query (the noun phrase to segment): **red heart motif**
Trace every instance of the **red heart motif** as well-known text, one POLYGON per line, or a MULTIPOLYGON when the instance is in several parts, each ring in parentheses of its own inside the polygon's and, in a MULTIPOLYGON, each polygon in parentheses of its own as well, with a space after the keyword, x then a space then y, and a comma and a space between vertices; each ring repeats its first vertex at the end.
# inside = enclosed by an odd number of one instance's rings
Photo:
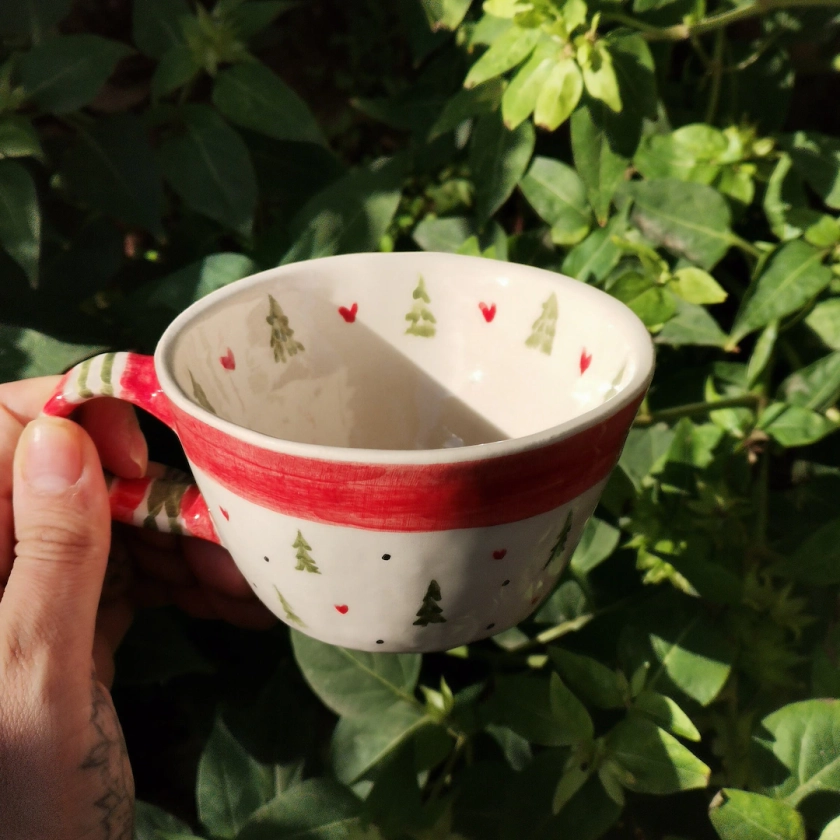
POLYGON ((338 308, 338 312, 347 323, 354 323, 358 309, 358 304, 354 302, 350 308, 342 306, 338 308))
POLYGON ((503 559, 507 553, 507 549, 502 549, 498 550, 493 550, 493 557, 498 560, 503 559))
POLYGON ((587 353, 584 347, 581 354, 579 363, 581 376, 583 375, 590 365, 592 361, 592 355, 587 353))
POLYGON ((222 356, 219 360, 223 367, 227 370, 231 371, 235 369, 235 361, 234 356, 232 350, 228 347, 226 355, 222 356))
POLYGON ((220 510, 225 519, 229 521, 230 517, 228 511, 224 509, 224 508, 220 506, 220 510))
POLYGON ((485 319, 485 321, 489 323, 493 321, 496 313, 496 305, 494 304, 489 305, 483 302, 479 303, 479 307, 485 319))
POLYGON ((347 605, 335 605, 335 609, 342 615, 347 613, 349 608, 347 605))

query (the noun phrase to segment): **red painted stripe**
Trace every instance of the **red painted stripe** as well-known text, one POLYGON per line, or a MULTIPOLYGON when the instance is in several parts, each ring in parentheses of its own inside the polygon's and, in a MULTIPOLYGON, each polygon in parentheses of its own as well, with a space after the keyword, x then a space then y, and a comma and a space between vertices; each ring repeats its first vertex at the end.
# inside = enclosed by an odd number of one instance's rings
POLYGON ((192 485, 187 489, 182 498, 180 509, 180 516, 183 522, 185 530, 188 535, 201 538, 218 544, 220 541, 211 518, 205 501, 196 486, 192 485))
POLYGON ((112 518, 116 521, 134 525, 134 513, 141 505, 151 483, 152 478, 130 479, 113 478, 109 492, 109 499, 112 518))
POLYGON ((268 451, 236 439, 193 418, 174 405, 175 425, 190 461, 241 497, 278 512, 309 520, 374 530, 410 532, 479 527, 518 521, 553 509, 570 501, 608 475, 616 463, 641 398, 598 425, 549 446, 493 459, 426 465, 376 465, 309 459, 268 451))
POLYGON ((125 368, 120 380, 121 392, 118 396, 147 411, 171 427, 173 423, 173 417, 171 404, 161 389, 154 367, 154 360, 152 356, 146 356, 128 352, 126 360, 125 368))

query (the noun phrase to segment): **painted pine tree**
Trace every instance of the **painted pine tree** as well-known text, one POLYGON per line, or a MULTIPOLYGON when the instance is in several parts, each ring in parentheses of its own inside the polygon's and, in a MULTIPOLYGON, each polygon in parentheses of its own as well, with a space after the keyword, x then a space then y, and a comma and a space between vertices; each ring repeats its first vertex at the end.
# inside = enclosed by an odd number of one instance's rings
POLYGON ((161 511, 165 511, 167 519, 167 526, 170 532, 176 534, 181 533, 182 529, 179 521, 182 498, 190 486, 189 482, 177 482, 169 480, 152 482, 146 502, 146 516, 143 523, 144 528, 151 530, 158 530, 158 524, 156 520, 161 511))
POLYGON ((556 296, 553 292, 550 297, 542 304, 542 313, 533 324, 531 334, 526 341, 526 345, 539 350, 547 355, 551 354, 555 336, 558 313, 558 304, 556 296))
POLYGON ((405 319, 410 323, 405 333, 424 337, 433 337, 436 332, 436 319, 427 305, 432 302, 426 289, 424 279, 420 275, 418 284, 413 293, 414 303, 411 310, 406 314, 405 319))
POLYGON ((192 373, 188 371, 191 381, 194 396, 199 405, 216 416, 217 413, 212 405, 209 401, 201 385, 197 382, 192 373))
POLYGON ((312 548, 303 537, 301 531, 298 529, 296 539, 291 547, 297 549, 296 558, 299 561, 295 567, 296 570, 319 574, 321 573, 314 560, 308 552, 312 548))
POLYGON ((553 562, 562 558, 567 545, 568 539, 572 526, 573 513, 570 509, 563 527, 555 543, 543 568, 548 568, 553 562))
POLYGON ((266 319, 267 323, 271 326, 271 346, 273 350, 275 362, 287 362, 287 355, 289 358, 305 350, 304 346, 294 338, 294 331, 289 325, 289 320, 276 300, 269 294, 270 312, 266 319))
POLYGON ((442 597, 440 587, 436 580, 431 580, 424 597, 420 609, 416 612, 417 618, 412 624, 420 626, 426 626, 431 623, 445 623, 446 619, 442 614, 442 608, 435 603, 440 601, 442 597))
POLYGON ((277 587, 274 587, 284 612, 286 621, 301 627, 306 627, 305 623, 296 615, 287 601, 277 587))

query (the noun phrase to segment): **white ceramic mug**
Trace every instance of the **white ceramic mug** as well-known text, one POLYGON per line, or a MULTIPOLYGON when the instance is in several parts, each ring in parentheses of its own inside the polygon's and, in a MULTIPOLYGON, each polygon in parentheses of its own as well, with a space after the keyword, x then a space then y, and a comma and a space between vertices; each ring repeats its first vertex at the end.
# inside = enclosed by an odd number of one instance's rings
POLYGON ((501 261, 426 252, 347 255, 282 266, 232 284, 193 304, 166 329, 153 358, 129 353, 106 353, 68 371, 44 412, 64 416, 86 400, 105 395, 126 399, 157 416, 178 433, 198 485, 153 479, 111 482, 114 519, 216 540, 227 548, 256 593, 283 621, 323 641, 367 651, 441 651, 500 632, 525 619, 548 594, 565 567, 614 465, 652 375, 654 356, 648 331, 628 308, 601 291, 555 273, 501 261))

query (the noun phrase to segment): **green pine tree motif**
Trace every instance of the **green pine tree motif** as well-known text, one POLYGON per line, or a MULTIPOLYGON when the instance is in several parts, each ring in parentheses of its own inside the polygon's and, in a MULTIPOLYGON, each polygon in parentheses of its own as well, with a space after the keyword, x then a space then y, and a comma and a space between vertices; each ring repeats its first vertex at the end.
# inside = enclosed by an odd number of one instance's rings
POLYGON ((201 385, 197 382, 192 373, 188 371, 191 381, 194 398, 201 407, 215 415, 217 415, 217 413, 212 405, 209 401, 201 385))
POLYGON ((286 362, 288 357, 292 357, 305 349, 301 343, 293 338, 295 332, 289 325, 289 320, 274 297, 269 295, 270 312, 265 321, 271 326, 271 346, 273 350, 275 362, 286 362))
POLYGON ((297 550, 296 558, 298 562, 295 568, 296 570, 319 574, 321 573, 312 557, 308 553, 312 548, 303 537, 301 531, 298 529, 296 539, 292 546, 297 550))
POLYGON ((305 623, 296 615, 287 601, 277 587, 274 586, 276 592, 284 612, 286 621, 299 627, 306 627, 305 623))
POLYGON ((404 319, 410 322, 405 334, 411 334, 423 337, 433 337, 436 333, 436 319, 427 306, 431 301, 425 286, 424 278, 420 275, 418 284, 413 293, 414 303, 412 308, 406 315, 404 319))
POLYGON ((542 304, 542 313, 532 325, 532 332, 526 341, 526 346, 534 348, 539 350, 547 355, 551 355, 555 335, 558 312, 558 304, 556 296, 553 292, 550 297, 542 304))
POLYGON ((559 560, 563 556, 572 526, 573 513, 570 509, 564 525, 555 543, 543 568, 546 569, 555 561, 559 560))
POLYGON ((436 580, 431 580, 420 608, 416 614, 418 618, 412 625, 425 626, 431 623, 445 623, 446 619, 442 614, 442 609, 435 603, 440 601, 442 597, 440 587, 436 580))
POLYGON ((178 534, 183 532, 180 521, 180 508, 182 499, 185 493, 190 486, 189 482, 178 482, 167 480, 156 480, 152 482, 146 502, 146 516, 143 523, 144 527, 150 530, 158 530, 158 524, 155 518, 165 509, 167 520, 167 526, 170 533, 178 534))

